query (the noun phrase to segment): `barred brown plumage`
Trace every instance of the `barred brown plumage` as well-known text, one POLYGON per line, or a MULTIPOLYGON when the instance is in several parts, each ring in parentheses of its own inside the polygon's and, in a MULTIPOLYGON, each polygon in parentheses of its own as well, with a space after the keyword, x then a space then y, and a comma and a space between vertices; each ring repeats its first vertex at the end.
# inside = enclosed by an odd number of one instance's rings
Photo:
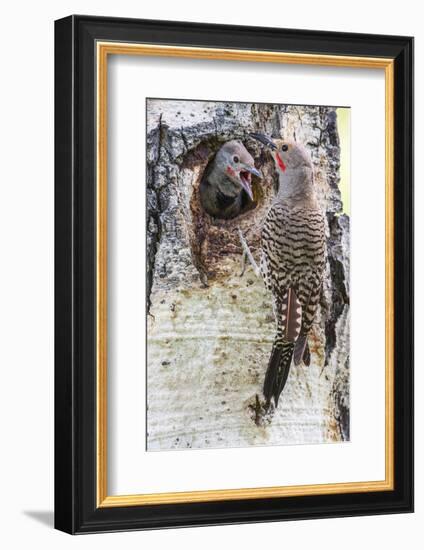
POLYGON ((260 268, 260 272, 273 297, 273 307, 276 323, 276 333, 263 387, 264 394, 268 407, 273 397, 276 407, 287 380, 292 360, 297 365, 303 361, 308 366, 310 362, 310 352, 308 344, 308 337, 319 302, 325 261, 325 226, 324 217, 316 198, 313 177, 313 168, 310 156, 306 149, 300 144, 278 140, 272 141, 261 134, 252 135, 272 148, 272 152, 279 178, 279 189, 263 225, 260 268))

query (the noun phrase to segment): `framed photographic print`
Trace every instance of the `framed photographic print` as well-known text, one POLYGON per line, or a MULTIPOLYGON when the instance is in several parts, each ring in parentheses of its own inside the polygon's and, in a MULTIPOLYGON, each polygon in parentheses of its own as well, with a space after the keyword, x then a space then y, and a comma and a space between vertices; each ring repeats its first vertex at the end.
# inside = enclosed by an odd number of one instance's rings
POLYGON ((59 530, 78 533, 404 512, 413 510, 413 128, 413 38, 78 16, 57 20, 55 28, 55 318, 55 525, 59 530))

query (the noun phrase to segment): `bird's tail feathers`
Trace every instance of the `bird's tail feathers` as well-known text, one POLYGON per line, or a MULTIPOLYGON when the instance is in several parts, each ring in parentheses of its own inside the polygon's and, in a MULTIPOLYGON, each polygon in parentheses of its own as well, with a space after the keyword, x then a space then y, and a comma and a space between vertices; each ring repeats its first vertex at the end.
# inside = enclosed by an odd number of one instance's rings
POLYGON ((276 408, 278 405, 279 397, 285 386, 289 373, 293 354, 294 346, 294 342, 275 342, 273 346, 265 378, 263 391, 268 407, 273 397, 276 408))

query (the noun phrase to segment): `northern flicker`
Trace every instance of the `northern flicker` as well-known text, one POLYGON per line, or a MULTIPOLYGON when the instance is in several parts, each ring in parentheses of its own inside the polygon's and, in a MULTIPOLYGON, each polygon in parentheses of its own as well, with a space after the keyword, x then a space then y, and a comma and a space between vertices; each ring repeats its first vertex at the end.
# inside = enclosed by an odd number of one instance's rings
POLYGON ((254 165, 254 160, 245 147, 240 141, 234 140, 225 143, 218 151, 205 172, 200 185, 200 201, 205 211, 215 218, 228 219, 236 217, 253 198, 251 179, 252 174, 258 177, 262 176, 254 165))
POLYGON ((310 353, 308 343, 308 337, 319 302, 325 262, 325 227, 324 216, 318 204, 314 187, 313 167, 310 156, 306 149, 298 143, 279 140, 272 140, 262 134, 250 134, 271 149, 279 179, 279 189, 262 227, 260 267, 257 266, 241 233, 239 233, 244 251, 248 256, 258 274, 262 275, 266 286, 272 294, 274 312, 276 323, 276 333, 263 387, 263 391, 268 407, 273 397, 276 406, 287 380, 292 360, 296 366, 302 362, 306 365, 310 365, 310 353))

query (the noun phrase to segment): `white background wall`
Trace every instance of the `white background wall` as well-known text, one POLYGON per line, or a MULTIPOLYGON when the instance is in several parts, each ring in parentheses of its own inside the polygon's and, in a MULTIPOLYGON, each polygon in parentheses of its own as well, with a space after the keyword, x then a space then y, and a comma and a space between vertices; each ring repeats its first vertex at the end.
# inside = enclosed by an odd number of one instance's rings
MULTIPOLYGON (((424 402, 421 389, 424 381, 419 346, 424 328, 422 317, 417 314, 416 325, 417 348, 416 359, 416 513, 412 515, 390 516, 205 528, 73 537, 52 530, 53 484, 53 69, 53 20, 72 13, 179 20, 360 32, 414 35, 416 39, 416 157, 416 201, 417 209, 416 240, 420 249, 424 220, 419 209, 424 199, 422 157, 424 142, 422 127, 424 88, 424 33, 419 2, 411 0, 376 2, 357 0, 353 2, 304 0, 300 3, 284 0, 261 2, 215 0, 211 2, 163 0, 149 3, 105 0, 24 2, 17 0, 3 5, 1 30, 0 139, 0 259, 0 373, 0 543, 3 548, 94 548, 131 547, 174 548, 226 548, 234 544, 245 549, 264 547, 347 549, 376 546, 388 548, 422 548, 424 512, 423 462, 424 456, 424 402)), ((423 254, 417 249, 416 270, 416 311, 423 305, 423 254)))

